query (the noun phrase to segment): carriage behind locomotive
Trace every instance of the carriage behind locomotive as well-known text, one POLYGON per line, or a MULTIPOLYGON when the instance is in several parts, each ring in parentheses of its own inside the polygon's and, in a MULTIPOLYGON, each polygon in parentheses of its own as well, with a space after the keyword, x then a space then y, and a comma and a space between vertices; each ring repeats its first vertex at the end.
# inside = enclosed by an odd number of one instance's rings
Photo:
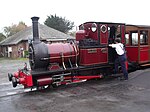
POLYGON ((18 85, 16 84, 22 84, 26 88, 38 87, 48 85, 53 85, 53 86, 57 85, 73 83, 80 82, 90 79, 99 78, 101 78, 105 76, 110 75, 113 73, 113 66, 116 55, 115 49, 108 47, 108 44, 114 43, 114 41, 116 37, 120 37, 123 44, 125 44, 125 24, 119 23, 96 22, 87 22, 79 26, 79 30, 76 34, 76 39, 74 40, 70 40, 67 42, 52 43, 48 44, 41 42, 39 37, 38 26, 38 17, 34 17, 32 18, 33 28, 33 38, 32 42, 29 43, 29 60, 31 69, 29 71, 25 66, 24 68, 19 70, 15 73, 13 75, 9 73, 8 75, 9 79, 10 82, 11 80, 14 88, 18 85))
POLYGON ((146 25, 126 25, 126 35, 125 33, 126 39, 126 52, 127 50, 128 61, 132 63, 132 65, 133 65, 137 68, 145 66, 150 66, 150 26, 146 25))

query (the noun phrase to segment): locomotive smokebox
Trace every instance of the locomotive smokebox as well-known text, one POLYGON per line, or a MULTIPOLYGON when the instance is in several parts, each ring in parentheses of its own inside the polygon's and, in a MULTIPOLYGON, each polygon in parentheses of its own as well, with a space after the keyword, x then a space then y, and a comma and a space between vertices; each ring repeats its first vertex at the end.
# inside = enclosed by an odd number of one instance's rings
POLYGON ((49 57, 48 52, 48 48, 46 44, 40 41, 39 35, 38 24, 39 17, 33 17, 31 18, 32 20, 33 38, 33 42, 29 43, 29 62, 32 70, 46 69, 46 66, 47 68, 49 62, 47 61, 42 61, 41 58, 47 58, 49 57))

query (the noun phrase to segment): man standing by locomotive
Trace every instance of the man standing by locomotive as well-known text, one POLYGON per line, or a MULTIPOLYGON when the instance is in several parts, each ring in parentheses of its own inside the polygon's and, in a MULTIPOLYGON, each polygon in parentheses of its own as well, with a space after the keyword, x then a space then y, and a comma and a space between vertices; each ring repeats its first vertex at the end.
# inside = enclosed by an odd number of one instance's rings
POLYGON ((121 39, 120 38, 116 38, 115 40, 115 44, 109 44, 110 47, 115 48, 117 54, 117 58, 115 60, 115 73, 119 72, 118 71, 118 69, 119 63, 121 65, 122 71, 124 75, 124 80, 128 80, 128 72, 127 71, 125 61, 126 63, 126 56, 123 44, 121 43, 121 39))

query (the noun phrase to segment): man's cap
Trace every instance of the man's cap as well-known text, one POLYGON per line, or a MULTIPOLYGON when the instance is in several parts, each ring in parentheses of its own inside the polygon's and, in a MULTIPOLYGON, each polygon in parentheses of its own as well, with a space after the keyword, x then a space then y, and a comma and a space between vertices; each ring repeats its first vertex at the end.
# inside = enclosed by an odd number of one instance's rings
POLYGON ((116 42, 120 43, 121 41, 121 39, 119 38, 115 38, 115 42, 116 42))

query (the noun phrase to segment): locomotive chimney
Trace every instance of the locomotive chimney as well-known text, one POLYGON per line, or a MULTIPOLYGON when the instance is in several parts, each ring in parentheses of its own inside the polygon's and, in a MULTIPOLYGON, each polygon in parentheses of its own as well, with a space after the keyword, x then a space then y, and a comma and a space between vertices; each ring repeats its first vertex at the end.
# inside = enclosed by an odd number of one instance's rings
POLYGON ((31 20, 32 18, 32 22, 33 36, 33 42, 39 42, 40 41, 38 27, 38 23, 39 17, 32 17, 31 20))

